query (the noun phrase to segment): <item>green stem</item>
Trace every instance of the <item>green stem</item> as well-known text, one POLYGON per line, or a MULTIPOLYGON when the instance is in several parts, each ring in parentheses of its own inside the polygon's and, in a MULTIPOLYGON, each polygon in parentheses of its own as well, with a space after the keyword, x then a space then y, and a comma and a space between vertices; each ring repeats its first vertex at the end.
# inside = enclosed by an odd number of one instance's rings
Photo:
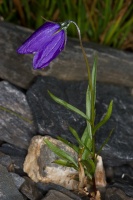
POLYGON ((95 146, 95 135, 93 135, 92 138, 92 143, 93 155, 94 163, 95 161, 95 151, 96 153, 95 146))
POLYGON ((80 44, 84 59, 86 64, 88 75, 89 84, 90 90, 91 91, 92 86, 91 77, 90 68, 89 64, 88 59, 85 52, 82 41, 81 36, 80 30, 78 26, 74 21, 70 21, 70 23, 72 23, 76 26, 78 33, 80 44))
POLYGON ((95 178, 94 176, 92 180, 93 182, 93 190, 95 194, 96 197, 97 190, 96 185, 95 178))

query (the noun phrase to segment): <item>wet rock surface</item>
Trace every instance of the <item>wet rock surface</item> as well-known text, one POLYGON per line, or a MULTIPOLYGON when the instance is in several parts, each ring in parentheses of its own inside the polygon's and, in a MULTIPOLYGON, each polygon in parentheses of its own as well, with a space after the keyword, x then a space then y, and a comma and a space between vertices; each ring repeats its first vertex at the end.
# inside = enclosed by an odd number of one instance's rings
MULTIPOLYGON (((31 139, 36 135, 49 135, 55 138, 59 135, 74 142, 76 142, 68 130, 69 125, 75 128, 81 136, 85 126, 85 121, 79 116, 65 109, 61 106, 55 103, 48 95, 47 90, 49 90, 62 99, 63 99, 82 110, 85 111, 85 94, 87 85, 86 81, 64 81, 67 80, 83 80, 87 77, 81 54, 79 47, 79 43, 75 40, 69 40, 66 49, 52 65, 46 69, 38 72, 31 70, 32 60, 32 55, 25 56, 21 55, 17 56, 16 51, 17 48, 32 31, 6 23, 0 23, 0 42, 1 46, 0 53, 0 106, 0 200, 26 200, 62 199, 86 200, 90 197, 82 197, 58 185, 51 183, 45 184, 33 182, 23 170, 23 165, 31 139), (51 75, 58 78, 47 77, 43 77, 51 75), (38 76, 39 73, 43 76, 38 76)), ((132 54, 101 47, 93 44, 85 44, 85 49, 91 62, 95 51, 99 55, 98 80, 103 83, 98 82, 97 89, 97 100, 96 104, 97 114, 97 122, 103 117, 109 103, 112 98, 114 102, 113 114, 110 120, 97 134, 97 148, 99 148, 111 129, 115 128, 114 132, 109 142, 104 148, 102 152, 103 162, 105 166, 107 181, 108 185, 102 193, 102 200, 133 200, 133 147, 132 143, 133 139, 133 96, 131 96, 131 92, 133 84, 133 58, 132 54), (111 84, 114 83, 119 85, 111 84)))

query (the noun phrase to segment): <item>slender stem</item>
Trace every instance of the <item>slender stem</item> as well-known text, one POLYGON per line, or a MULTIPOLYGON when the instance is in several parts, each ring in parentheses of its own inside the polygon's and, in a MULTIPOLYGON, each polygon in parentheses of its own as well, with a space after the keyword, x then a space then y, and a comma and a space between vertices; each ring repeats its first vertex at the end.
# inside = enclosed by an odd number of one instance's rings
POLYGON ((95 135, 93 135, 92 138, 92 143, 93 155, 94 163, 96 163, 95 158, 95 150, 96 152, 95 147, 95 135))
POLYGON ((91 80, 90 67, 87 56, 86 55, 82 42, 80 30, 78 26, 74 21, 70 21, 69 23, 72 23, 76 26, 78 33, 80 44, 84 59, 86 64, 88 75, 89 84, 90 90, 91 92, 92 85, 91 80))
POLYGON ((95 179, 95 178, 94 176, 92 180, 93 182, 93 189, 96 196, 97 191, 95 179))
MULTIPOLYGON (((66 28, 72 23, 76 26, 78 33, 80 44, 83 55, 85 61, 88 74, 88 80, 90 96, 91 106, 93 106, 91 110, 90 119, 92 123, 91 126, 91 130, 95 129, 94 128, 94 110, 93 112, 94 106, 92 102, 94 101, 93 96, 93 92, 94 92, 92 88, 92 84, 91 75, 90 66, 88 60, 88 59, 85 52, 82 41, 81 36, 80 30, 77 24, 73 21, 69 20, 70 21, 66 21, 66 22, 61 24, 63 29, 64 27, 66 28)), ((80 159, 83 157, 81 155, 81 158, 79 157, 79 162, 78 160, 79 168, 79 177, 80 181, 79 188, 81 187, 82 188, 84 184, 84 178, 85 176, 84 169, 81 163, 80 164, 80 159)), ((93 155, 92 159, 96 165, 95 148, 95 135, 92 135, 92 149, 93 155)), ((93 186, 93 188, 96 196, 96 186, 94 174, 92 178, 93 186)))

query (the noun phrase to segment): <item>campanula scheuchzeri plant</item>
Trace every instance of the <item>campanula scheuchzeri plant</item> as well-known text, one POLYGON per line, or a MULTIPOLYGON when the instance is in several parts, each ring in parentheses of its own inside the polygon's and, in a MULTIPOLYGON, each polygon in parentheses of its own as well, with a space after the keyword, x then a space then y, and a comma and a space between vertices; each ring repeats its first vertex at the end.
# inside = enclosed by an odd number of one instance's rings
POLYGON ((86 111, 85 113, 66 102, 53 95, 49 90, 48 92, 52 99, 56 102, 62 105, 68 109, 78 114, 83 117, 86 121, 86 127, 83 133, 81 139, 76 130, 71 127, 69 129, 73 136, 76 138, 78 145, 73 144, 63 138, 58 137, 58 139, 72 148, 77 154, 77 160, 70 155, 69 155, 64 151, 60 149, 49 141, 45 139, 45 142, 52 151, 60 157, 60 159, 53 161, 56 163, 63 166, 72 167, 78 171, 79 177, 79 191, 83 191, 91 197, 92 192, 91 194, 88 188, 87 190, 86 179, 89 183, 91 181, 93 185, 94 199, 97 192, 95 181, 95 171, 97 163, 97 157, 100 153, 103 147, 108 141, 112 133, 112 129, 107 138, 103 143, 99 149, 96 149, 95 140, 95 135, 98 129, 106 123, 109 119, 112 113, 113 101, 111 101, 108 107, 107 111, 104 116, 99 123, 95 124, 96 112, 95 106, 96 98, 96 86, 97 64, 97 60, 95 57, 93 65, 91 71, 89 65, 88 60, 83 47, 80 34, 80 30, 75 22, 70 20, 62 23, 47 22, 34 32, 22 45, 17 51, 18 53, 25 54, 34 54, 33 63, 33 69, 41 69, 49 65, 50 62, 57 57, 59 53, 63 50, 66 44, 67 38, 67 30, 68 26, 72 23, 76 26, 78 33, 81 47, 87 69, 88 75, 88 85, 86 93, 86 111))

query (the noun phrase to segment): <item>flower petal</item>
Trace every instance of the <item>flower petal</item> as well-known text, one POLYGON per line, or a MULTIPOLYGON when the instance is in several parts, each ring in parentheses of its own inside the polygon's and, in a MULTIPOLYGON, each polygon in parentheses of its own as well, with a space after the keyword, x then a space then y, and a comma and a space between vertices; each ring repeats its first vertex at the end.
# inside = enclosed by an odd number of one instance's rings
POLYGON ((34 53, 40 50, 44 45, 45 47, 45 44, 49 42, 49 38, 51 40, 55 33, 56 32, 60 29, 60 25, 56 23, 48 22, 47 22, 40 27, 25 41, 20 48, 18 48, 17 52, 23 54, 34 53))
POLYGON ((55 34, 53 38, 52 38, 50 42, 43 46, 43 47, 40 51, 35 54, 33 61, 33 65, 34 69, 40 69, 49 65, 49 64, 53 59, 57 57, 57 56, 64 48, 66 40, 66 35, 64 30, 61 31, 55 34))

